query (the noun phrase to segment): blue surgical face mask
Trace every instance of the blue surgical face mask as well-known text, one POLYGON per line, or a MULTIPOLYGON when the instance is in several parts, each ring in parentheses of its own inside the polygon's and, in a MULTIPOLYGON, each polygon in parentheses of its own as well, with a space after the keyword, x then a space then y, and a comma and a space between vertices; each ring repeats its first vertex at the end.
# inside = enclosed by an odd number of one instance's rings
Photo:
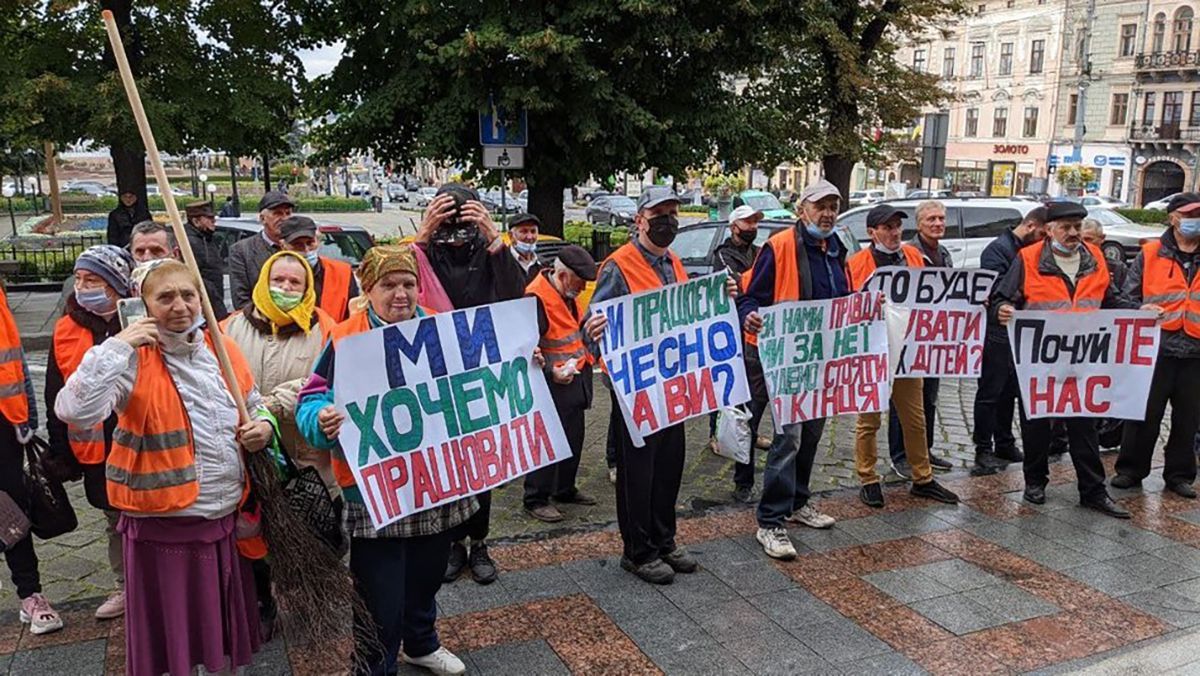
POLYGON ((311 267, 315 267, 319 260, 319 252, 316 250, 304 253, 304 257, 311 267))
POLYGON ((826 231, 822 229, 817 225, 810 223, 805 225, 806 230, 809 235, 817 239, 822 240, 828 239, 829 237, 833 236, 834 232, 832 228, 826 231))
POLYGON ((80 307, 87 311, 97 315, 104 316, 111 315, 116 309, 116 302, 109 296, 104 288, 88 289, 81 290, 77 288, 75 292, 76 301, 80 307))
POLYGON ((1058 241, 1051 239, 1051 245, 1054 250, 1055 251, 1064 255, 1072 255, 1078 251, 1079 246, 1077 243, 1074 247, 1070 247, 1060 244, 1058 241))
POLYGON ((1180 220, 1179 228, 1180 234, 1188 238, 1194 238, 1200 236, 1200 218, 1190 218, 1180 220))
POLYGON ((536 253, 536 243, 528 243, 520 241, 515 241, 513 245, 515 249, 519 254, 528 255, 532 255, 536 253))

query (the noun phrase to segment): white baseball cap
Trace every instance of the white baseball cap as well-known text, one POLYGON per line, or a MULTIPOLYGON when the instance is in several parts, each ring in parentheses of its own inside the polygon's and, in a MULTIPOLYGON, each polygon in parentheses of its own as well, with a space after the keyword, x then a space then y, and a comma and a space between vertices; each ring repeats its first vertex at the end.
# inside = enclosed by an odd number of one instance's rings
POLYGON ((752 219, 756 221, 761 219, 764 216, 762 210, 743 204, 732 211, 729 216, 729 222, 731 223, 735 221, 752 219))

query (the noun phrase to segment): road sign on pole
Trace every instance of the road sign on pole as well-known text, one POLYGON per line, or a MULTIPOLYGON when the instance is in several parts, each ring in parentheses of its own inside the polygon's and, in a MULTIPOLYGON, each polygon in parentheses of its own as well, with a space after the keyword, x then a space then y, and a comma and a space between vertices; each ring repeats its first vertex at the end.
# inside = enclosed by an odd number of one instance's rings
POLYGON ((485 168, 507 170, 524 168, 524 148, 512 146, 485 146, 483 148, 483 164, 485 168))
POLYGON ((528 129, 528 118, 525 110, 511 111, 491 103, 487 112, 481 113, 479 117, 480 137, 480 145, 485 146, 516 146, 523 147, 527 145, 528 129))

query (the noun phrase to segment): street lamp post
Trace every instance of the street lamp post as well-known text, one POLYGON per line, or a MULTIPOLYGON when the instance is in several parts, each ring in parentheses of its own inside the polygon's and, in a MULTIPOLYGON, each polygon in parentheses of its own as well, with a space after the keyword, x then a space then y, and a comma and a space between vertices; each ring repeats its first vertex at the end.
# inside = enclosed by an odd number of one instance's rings
POLYGON ((15 214, 13 208, 13 197, 15 193, 15 189, 12 187, 3 187, 3 197, 7 200, 7 204, 12 228, 13 238, 17 237, 17 225, 15 219, 15 214))

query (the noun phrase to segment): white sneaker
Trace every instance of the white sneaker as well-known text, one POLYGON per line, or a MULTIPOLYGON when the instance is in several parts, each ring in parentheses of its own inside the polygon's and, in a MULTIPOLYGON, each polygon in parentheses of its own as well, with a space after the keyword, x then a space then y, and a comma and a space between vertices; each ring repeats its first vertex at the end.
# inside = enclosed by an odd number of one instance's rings
POLYGON ((94 615, 96 619, 114 619, 122 616, 125 611, 125 597, 123 589, 120 589, 111 594, 97 609, 94 615))
POLYGON ((762 545, 765 552, 769 557, 782 560, 791 560, 797 557, 797 553, 794 546, 788 537, 786 528, 758 528, 756 535, 757 541, 762 545))
POLYGON ((439 676, 454 676, 465 673, 466 669, 465 664, 456 656, 444 647, 439 647, 435 652, 414 659, 401 651, 401 657, 403 662, 424 668, 439 676))
POLYGON ((608 477, 610 484, 616 485, 617 475, 617 469, 614 467, 608 469, 608 477))
POLYGON ((788 522, 798 523, 811 528, 820 529, 827 529, 833 526, 836 522, 834 518, 830 516, 820 512, 809 504, 806 504, 787 518, 788 522))
POLYGON ((41 593, 36 593, 22 601, 19 616, 21 622, 30 624, 30 633, 37 635, 49 633, 63 629, 63 620, 41 593))

